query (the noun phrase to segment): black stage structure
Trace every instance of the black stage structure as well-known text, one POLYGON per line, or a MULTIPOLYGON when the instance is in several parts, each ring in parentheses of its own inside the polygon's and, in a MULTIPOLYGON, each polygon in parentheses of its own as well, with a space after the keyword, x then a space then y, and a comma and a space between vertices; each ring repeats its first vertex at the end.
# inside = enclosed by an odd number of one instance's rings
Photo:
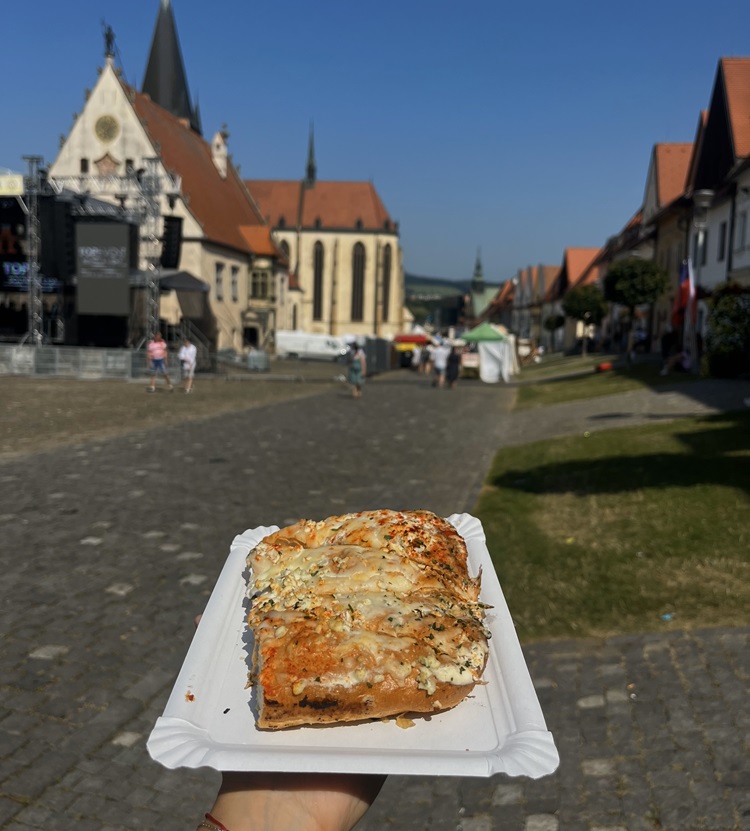
MULTIPOLYGON (((140 346, 148 334, 149 285, 152 275, 139 269, 140 224, 118 206, 91 196, 70 191, 51 192, 46 187, 37 199, 39 244, 38 281, 43 307, 43 337, 45 342, 59 345, 132 348, 140 346)), ((0 341, 20 342, 28 335, 29 271, 29 216, 22 199, 3 195, 0 199, 0 341)), ((177 271, 181 245, 181 218, 164 216, 158 285, 161 290, 174 290, 184 297, 190 297, 189 305, 196 308, 195 318, 206 315, 206 284, 186 272, 177 271)))

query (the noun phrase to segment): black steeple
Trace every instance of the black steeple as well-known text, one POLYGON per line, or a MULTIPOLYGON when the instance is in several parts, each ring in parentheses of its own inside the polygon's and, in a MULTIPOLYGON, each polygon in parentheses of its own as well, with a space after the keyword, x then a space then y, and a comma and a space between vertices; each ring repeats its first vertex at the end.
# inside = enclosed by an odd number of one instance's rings
POLYGON ((472 292, 479 292, 483 291, 484 287, 483 272, 481 260, 481 247, 477 253, 471 287, 472 292))
POLYGON ((314 148, 314 129, 311 123, 309 137, 308 158, 306 170, 306 178, 305 182, 306 186, 311 187, 315 184, 316 178, 316 168, 314 148))
POLYGON ((197 110, 191 103, 186 74, 171 3, 171 0, 161 0, 142 88, 142 92, 148 94, 153 101, 177 117, 188 120, 192 129, 201 134, 200 120, 197 110))

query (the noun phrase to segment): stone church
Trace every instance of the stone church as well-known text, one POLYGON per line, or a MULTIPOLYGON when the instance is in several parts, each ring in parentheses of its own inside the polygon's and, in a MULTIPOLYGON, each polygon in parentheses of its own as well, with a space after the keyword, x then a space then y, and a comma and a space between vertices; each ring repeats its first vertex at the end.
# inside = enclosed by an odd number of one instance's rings
POLYGON ((305 178, 298 180, 245 180, 246 184, 289 264, 290 278, 300 291, 291 293, 285 323, 288 328, 340 336, 373 336, 390 338, 404 329, 404 273, 398 226, 390 216, 371 182, 318 180, 314 148, 314 136, 311 128, 305 178))

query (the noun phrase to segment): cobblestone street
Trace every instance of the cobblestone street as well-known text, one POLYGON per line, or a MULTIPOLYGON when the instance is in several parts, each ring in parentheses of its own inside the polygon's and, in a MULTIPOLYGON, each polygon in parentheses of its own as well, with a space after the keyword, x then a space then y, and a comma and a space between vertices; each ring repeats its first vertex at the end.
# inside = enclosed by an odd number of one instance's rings
MULTIPOLYGON (((453 390, 434 390, 423 378, 396 371, 367 384, 362 401, 331 380, 305 398, 0 461, 0 553, 3 577, 0 730, 0 827, 6 831, 156 829, 178 831, 194 828, 215 794, 219 774, 209 770, 166 770, 149 759, 144 743, 163 708, 192 636, 194 616, 203 609, 235 535, 247 528, 376 507, 428 508, 442 515, 472 510, 489 464, 498 447, 580 429, 604 429, 641 420, 739 406, 749 387, 696 383, 689 399, 679 391, 643 392, 538 411, 511 413, 515 388, 466 383, 453 390)), ((541 780, 392 777, 360 828, 438 831, 742 831, 750 828, 750 628, 529 644, 524 651, 562 761, 557 773, 541 780)))

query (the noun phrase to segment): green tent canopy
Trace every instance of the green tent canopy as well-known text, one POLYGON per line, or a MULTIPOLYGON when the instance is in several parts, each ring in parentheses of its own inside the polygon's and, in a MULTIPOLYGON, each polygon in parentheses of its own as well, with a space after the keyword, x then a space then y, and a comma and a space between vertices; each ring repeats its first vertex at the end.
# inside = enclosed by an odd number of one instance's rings
POLYGON ((488 322, 484 322, 467 332, 463 333, 459 338, 465 342, 502 341, 507 339, 505 335, 494 325, 488 322))

